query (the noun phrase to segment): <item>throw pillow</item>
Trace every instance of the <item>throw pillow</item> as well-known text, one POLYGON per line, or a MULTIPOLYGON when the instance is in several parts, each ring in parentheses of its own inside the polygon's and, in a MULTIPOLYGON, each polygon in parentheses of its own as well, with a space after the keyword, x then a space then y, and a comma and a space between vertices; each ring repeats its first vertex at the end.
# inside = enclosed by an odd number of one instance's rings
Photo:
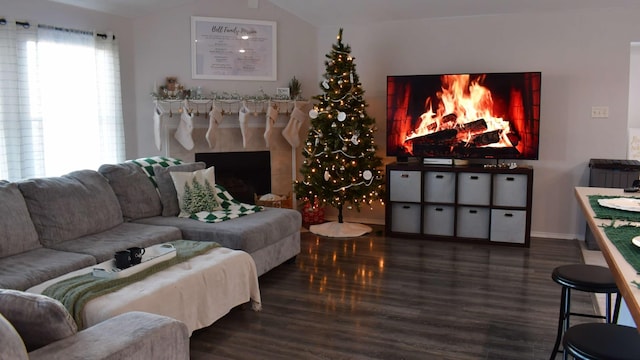
POLYGON ((196 162, 194 163, 188 163, 166 167, 159 165, 154 165, 153 169, 156 178, 157 188, 162 206, 162 216, 177 216, 180 212, 176 189, 170 174, 172 172, 191 172, 205 169, 206 166, 204 162, 196 162))
POLYGON ((222 209, 218 198, 216 194, 215 183, 215 177, 214 166, 206 169, 192 172, 170 172, 176 190, 180 211, 179 217, 188 217, 192 214, 200 212, 210 212, 222 209))
POLYGON ((32 351, 53 342, 73 335, 77 333, 77 325, 65 307, 58 301, 43 295, 29 293, 16 290, 4 289, 0 289, 0 311, 13 326, 20 335, 28 351, 32 351))

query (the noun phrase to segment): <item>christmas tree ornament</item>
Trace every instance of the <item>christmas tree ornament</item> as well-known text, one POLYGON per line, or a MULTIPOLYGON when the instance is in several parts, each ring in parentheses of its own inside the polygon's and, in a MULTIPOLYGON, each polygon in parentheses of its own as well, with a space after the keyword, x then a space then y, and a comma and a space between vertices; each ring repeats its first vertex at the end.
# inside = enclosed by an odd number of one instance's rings
POLYGON ((327 169, 324 173, 324 179, 325 181, 329 181, 331 177, 331 176, 328 170, 327 169))
POLYGON ((339 112, 337 117, 340 122, 344 121, 346 118, 346 113, 343 112, 339 112))
POLYGON ((326 89, 329 89, 330 88, 329 84, 327 80, 325 80, 322 82, 322 86, 326 89))
POLYGON ((312 119, 316 119, 318 116, 319 115, 317 110, 315 109, 311 109, 309 112, 309 117, 312 119))
POLYGON ((334 121, 331 126, 331 128, 336 128, 337 126, 337 125, 334 121))
POLYGON ((364 179, 368 181, 372 179, 373 175, 371 171, 369 170, 365 170, 362 175, 364 179))

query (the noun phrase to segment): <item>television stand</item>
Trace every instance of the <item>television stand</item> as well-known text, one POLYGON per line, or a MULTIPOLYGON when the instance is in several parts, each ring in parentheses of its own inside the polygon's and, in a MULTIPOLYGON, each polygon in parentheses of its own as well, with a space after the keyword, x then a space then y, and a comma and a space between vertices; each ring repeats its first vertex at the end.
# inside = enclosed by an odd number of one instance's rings
POLYGON ((387 189, 385 203, 385 222, 387 235, 397 237, 495 244, 529 247, 530 239, 533 172, 531 167, 504 168, 500 167, 456 166, 445 166, 414 164, 407 165, 389 164, 386 168, 387 189))

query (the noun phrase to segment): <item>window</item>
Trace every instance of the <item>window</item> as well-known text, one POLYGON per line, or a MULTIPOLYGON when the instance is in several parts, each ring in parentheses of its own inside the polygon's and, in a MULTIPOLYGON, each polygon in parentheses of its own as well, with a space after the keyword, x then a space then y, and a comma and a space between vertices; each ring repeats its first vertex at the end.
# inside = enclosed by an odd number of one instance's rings
POLYGON ((24 26, 8 22, 0 27, 0 179, 16 180, 40 176, 57 176, 79 169, 96 169, 100 164, 124 161, 124 141, 120 87, 119 56, 117 43, 112 36, 101 37, 88 32, 42 26, 24 26))

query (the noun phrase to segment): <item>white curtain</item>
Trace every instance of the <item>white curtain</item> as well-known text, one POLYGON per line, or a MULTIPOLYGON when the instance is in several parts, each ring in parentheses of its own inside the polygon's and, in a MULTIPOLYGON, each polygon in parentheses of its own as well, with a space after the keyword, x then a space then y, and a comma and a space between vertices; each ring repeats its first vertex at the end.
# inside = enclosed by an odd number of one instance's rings
POLYGON ((124 139, 120 85, 119 56, 117 43, 110 34, 104 39, 89 32, 32 25, 28 28, 12 22, 0 26, 0 179, 15 180, 40 176, 57 176, 78 169, 96 169, 100 164, 124 161, 124 139))

